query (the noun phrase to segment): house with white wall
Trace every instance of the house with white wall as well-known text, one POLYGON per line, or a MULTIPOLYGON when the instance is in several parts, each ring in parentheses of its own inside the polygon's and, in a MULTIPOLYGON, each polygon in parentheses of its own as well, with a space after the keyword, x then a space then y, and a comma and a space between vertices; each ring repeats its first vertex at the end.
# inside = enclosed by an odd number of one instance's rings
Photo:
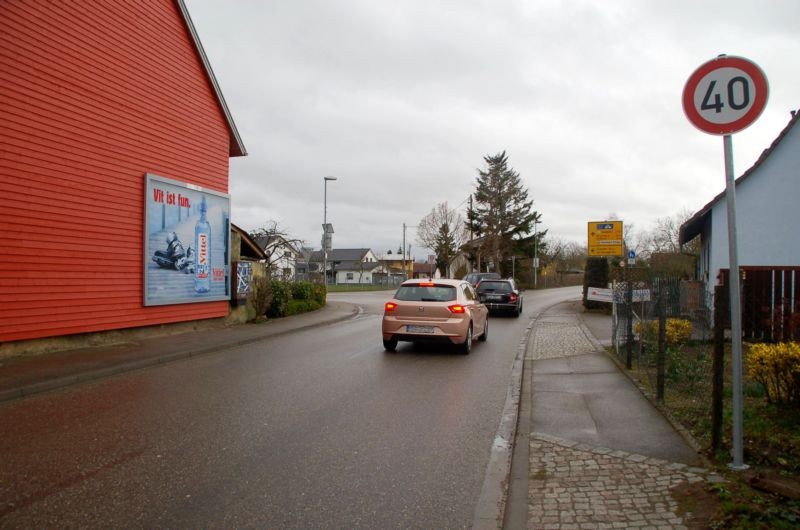
MULTIPOLYGON (((371 249, 365 248, 355 249, 333 249, 328 252, 327 259, 327 267, 329 282, 337 284, 373 284, 376 276, 381 274, 385 275, 387 271, 386 267, 378 258, 371 249)), ((322 264, 323 260, 322 251, 314 251, 310 258, 310 262, 322 264)))
POLYGON ((269 268, 273 278, 286 281, 295 281, 296 261, 301 255, 300 251, 288 240, 283 236, 276 234, 255 237, 255 241, 263 251, 266 257, 265 261, 269 268))
MULTIPOLYGON (((796 229, 800 224, 800 125, 800 113, 792 112, 792 119, 770 146, 751 167, 735 180, 736 222, 738 259, 741 270, 780 269, 790 272, 772 280, 782 292, 796 292, 800 283, 800 274, 791 269, 800 268, 800 246, 796 229)), ((705 282, 705 287, 709 300, 713 295, 713 289, 719 282, 720 271, 729 269, 729 250, 726 194, 724 190, 680 227, 680 243, 684 244, 697 237, 701 237, 701 251, 697 264, 697 277, 705 282)))

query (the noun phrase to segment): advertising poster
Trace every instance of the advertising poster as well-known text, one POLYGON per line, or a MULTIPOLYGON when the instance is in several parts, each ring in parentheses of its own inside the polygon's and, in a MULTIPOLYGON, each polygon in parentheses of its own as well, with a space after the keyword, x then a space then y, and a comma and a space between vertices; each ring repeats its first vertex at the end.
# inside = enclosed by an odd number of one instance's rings
POLYGON ((230 300, 230 197, 226 194, 147 173, 145 191, 144 278, 144 305, 162 305, 226 300, 230 300))

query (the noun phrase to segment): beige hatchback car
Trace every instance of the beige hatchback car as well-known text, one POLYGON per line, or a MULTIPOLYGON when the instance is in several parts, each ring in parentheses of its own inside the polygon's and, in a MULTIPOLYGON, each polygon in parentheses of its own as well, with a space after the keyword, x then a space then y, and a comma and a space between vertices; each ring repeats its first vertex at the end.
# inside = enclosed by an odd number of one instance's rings
POLYGON ((462 354, 469 354, 475 337, 482 341, 486 341, 488 334, 488 311, 485 305, 479 301, 475 290, 467 281, 447 279, 420 279, 406 281, 400 286, 392 299, 386 303, 382 324, 383 346, 388 351, 395 351, 399 341, 418 342, 440 342, 457 345, 462 354))

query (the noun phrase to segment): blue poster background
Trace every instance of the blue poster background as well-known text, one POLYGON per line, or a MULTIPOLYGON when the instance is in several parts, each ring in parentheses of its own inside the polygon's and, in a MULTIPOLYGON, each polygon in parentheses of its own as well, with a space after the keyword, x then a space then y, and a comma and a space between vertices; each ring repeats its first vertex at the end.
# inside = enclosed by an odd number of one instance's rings
POLYGON ((144 305, 157 305, 191 303, 230 299, 230 196, 156 175, 146 174, 145 198, 144 269, 144 305), (205 199, 205 217, 210 228, 208 249, 210 288, 207 292, 201 292, 195 279, 197 252, 196 230, 201 220, 203 199, 205 199))

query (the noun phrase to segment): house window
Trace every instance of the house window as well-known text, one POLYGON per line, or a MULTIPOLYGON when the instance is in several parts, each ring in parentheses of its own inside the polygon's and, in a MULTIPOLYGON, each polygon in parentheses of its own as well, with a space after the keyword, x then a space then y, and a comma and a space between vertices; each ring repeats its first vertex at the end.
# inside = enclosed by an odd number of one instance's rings
POLYGON ((346 279, 349 281, 354 279, 354 273, 349 272, 347 273, 346 274, 346 279))

